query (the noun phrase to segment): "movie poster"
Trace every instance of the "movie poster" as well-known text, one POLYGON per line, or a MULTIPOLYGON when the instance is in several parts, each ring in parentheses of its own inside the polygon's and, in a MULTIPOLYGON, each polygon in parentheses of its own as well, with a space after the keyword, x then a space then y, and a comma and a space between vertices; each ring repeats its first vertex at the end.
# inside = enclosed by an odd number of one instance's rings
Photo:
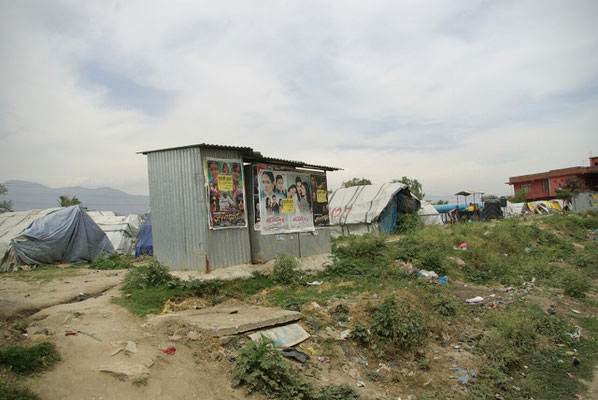
POLYGON ((232 228, 247 227, 245 203, 245 191, 244 187, 242 161, 222 159, 206 158, 204 169, 208 184, 209 206, 209 227, 213 229, 232 228))
POLYGON ((329 225, 328 196, 327 183, 325 174, 311 174, 311 187, 313 211, 313 218, 314 226, 318 227, 327 226, 329 225))
POLYGON ((259 199, 260 217, 260 231, 264 234, 314 231, 311 186, 309 174, 263 169, 258 168, 259 199))

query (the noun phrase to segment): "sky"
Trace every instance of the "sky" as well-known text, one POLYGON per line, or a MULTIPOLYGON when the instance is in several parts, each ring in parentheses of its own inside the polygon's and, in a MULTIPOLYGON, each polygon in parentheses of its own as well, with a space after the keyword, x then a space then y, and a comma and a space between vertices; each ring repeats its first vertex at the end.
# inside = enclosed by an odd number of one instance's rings
POLYGON ((508 177, 589 163, 587 158, 598 153, 598 1, 480 1, 268 1, 53 1, 0 0, 0 183, 14 178, 52 186, 112 187, 133 194, 148 194, 147 159, 139 151, 204 143, 250 147, 266 156, 343 168, 327 175, 331 189, 356 176, 380 183, 407 176, 420 181, 427 196, 445 196, 466 188, 496 194, 509 194, 508 177))

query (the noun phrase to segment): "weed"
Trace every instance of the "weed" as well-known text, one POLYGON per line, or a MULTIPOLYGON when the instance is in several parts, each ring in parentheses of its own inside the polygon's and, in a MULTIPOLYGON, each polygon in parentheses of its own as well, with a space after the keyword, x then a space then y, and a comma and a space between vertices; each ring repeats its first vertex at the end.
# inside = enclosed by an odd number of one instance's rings
POLYGON ((581 299, 585 298, 585 294, 591 287, 591 282, 587 278, 582 275, 571 272, 565 277, 564 282, 564 293, 568 296, 581 299))
POLYGON ((351 331, 350 335, 351 339, 363 345, 369 345, 372 337, 369 328, 362 324, 358 322, 358 323, 354 325, 351 331))
POLYGON ((315 396, 314 400, 360 400, 361 396, 355 392, 356 391, 346 384, 339 385, 334 385, 326 386, 320 390, 320 392, 315 396))
POLYGON ((370 326, 370 330, 373 340, 371 344, 372 349, 379 355, 391 355, 392 350, 409 349, 422 344, 425 339, 424 328, 423 314, 405 300, 398 303, 392 295, 383 301, 374 313, 370 326))
POLYGON ((429 359, 425 357, 422 357, 417 360, 417 362, 418 368, 425 371, 430 370, 430 361, 429 359))
POLYGON ((455 316, 456 314, 456 309, 455 305, 452 301, 445 299, 440 299, 433 305, 433 309, 439 314, 445 316, 455 316))
POLYGON ((46 369, 60 360, 60 356, 56 350, 55 345, 49 342, 43 342, 30 347, 18 346, 10 346, 0 351, 0 365, 4 365, 14 372, 21 375, 29 374, 46 369))
POLYGON ((419 218, 419 215, 415 213, 408 213, 404 214, 397 214, 397 233, 406 233, 413 232, 421 228, 422 224, 419 218))
POLYGON ((346 305, 341 303, 342 304, 339 304, 331 310, 330 309, 329 313, 335 321, 340 322, 346 322, 348 321, 349 313, 349 309, 346 305))
POLYGON ((272 340, 263 337, 258 341, 249 342, 240 349, 235 361, 233 373, 233 385, 238 386, 242 385, 246 387, 247 393, 260 392, 264 392, 271 396, 288 396, 292 394, 300 395, 302 397, 309 393, 310 389, 306 383, 294 377, 291 372, 291 368, 289 362, 283 359, 282 355, 274 348, 272 340))
POLYGON ((125 289, 145 289, 151 287, 167 286, 173 288, 177 286, 179 279, 170 274, 168 268, 157 261, 153 260, 149 265, 139 267, 134 269, 128 274, 124 288, 125 289))
POLYGON ((133 266, 130 261, 130 257, 123 256, 117 254, 104 258, 99 258, 97 259, 89 265, 90 269, 104 270, 127 269, 132 268, 133 266))
POLYGON ((132 382, 134 386, 140 387, 143 386, 147 386, 149 379, 148 377, 142 377, 137 379, 132 382))
POLYGON ((16 382, 9 382, 0 377, 0 400, 40 400, 39 396, 30 390, 21 386, 16 382))
POLYGON ((377 381, 381 379, 379 372, 375 370, 367 370, 365 376, 366 374, 366 378, 371 381, 377 381))
POLYGON ((290 284, 294 283, 298 280, 299 276, 298 268, 299 264, 296 258, 287 254, 279 254, 275 260, 271 277, 276 282, 280 284, 290 284))

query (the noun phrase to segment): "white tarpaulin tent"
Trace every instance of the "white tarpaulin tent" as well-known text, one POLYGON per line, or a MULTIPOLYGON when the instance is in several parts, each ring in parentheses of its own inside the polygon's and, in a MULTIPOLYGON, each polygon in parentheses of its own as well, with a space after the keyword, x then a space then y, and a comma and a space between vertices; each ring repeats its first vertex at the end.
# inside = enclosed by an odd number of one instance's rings
POLYGON ((111 211, 87 211, 88 214, 101 229, 105 232, 117 253, 127 255, 133 255, 135 252, 135 246, 141 226, 141 218, 137 215, 133 214, 126 216, 117 216, 111 211))
POLYGON ((397 211, 410 205, 402 204, 397 195, 401 192, 404 194, 402 203, 414 202, 412 213, 416 211, 419 206, 419 200, 413 198, 405 184, 399 183, 386 183, 379 185, 363 185, 337 189, 329 196, 329 213, 332 236, 351 234, 363 234, 369 232, 392 232, 396 226, 397 211))
POLYGON ((443 222, 439 212, 436 209, 431 203, 427 202, 422 202, 421 207, 418 211, 419 218, 422 223, 427 226, 432 225, 443 225, 443 222))

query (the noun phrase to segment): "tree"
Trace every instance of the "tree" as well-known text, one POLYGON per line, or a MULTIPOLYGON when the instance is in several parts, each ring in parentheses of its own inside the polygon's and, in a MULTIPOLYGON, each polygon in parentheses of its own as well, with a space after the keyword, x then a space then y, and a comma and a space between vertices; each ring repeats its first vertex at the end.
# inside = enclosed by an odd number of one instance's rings
POLYGON ((404 176, 399 180, 395 179, 391 182, 395 183, 398 182, 407 185, 411 193, 420 200, 421 200, 425 197, 425 193, 421 192, 423 188, 420 182, 416 179, 410 179, 405 176, 404 176))
POLYGON ((525 202, 527 199, 527 193, 522 189, 520 189, 515 192, 514 196, 512 196, 508 197, 508 200, 513 203, 518 203, 525 202))
POLYGON ((69 206, 81 204, 80 200, 75 196, 71 197, 70 199, 68 195, 63 195, 59 196, 59 205, 62 207, 69 207, 69 206))
POLYGON ((571 177, 573 178, 566 178, 564 188, 560 189, 556 189, 555 192, 558 198, 566 199, 573 202, 573 206, 574 210, 576 209, 575 198, 580 192, 587 190, 585 183, 579 178, 571 177))
POLYGON ((449 204, 448 200, 439 200, 435 203, 438 205, 440 205, 449 204))
MULTIPOLYGON (((8 212, 12 212, 13 210, 13 202, 9 200, 8 201, 4 201, 0 202, 0 213, 8 212)), ((5 195, 8 191, 6 187, 4 185, 0 184, 0 195, 5 195)))
POLYGON ((341 185, 343 188, 347 188, 355 186, 366 185, 371 185, 372 183, 370 179, 364 178, 358 179, 360 178, 353 178, 350 180, 342 183, 341 185))

